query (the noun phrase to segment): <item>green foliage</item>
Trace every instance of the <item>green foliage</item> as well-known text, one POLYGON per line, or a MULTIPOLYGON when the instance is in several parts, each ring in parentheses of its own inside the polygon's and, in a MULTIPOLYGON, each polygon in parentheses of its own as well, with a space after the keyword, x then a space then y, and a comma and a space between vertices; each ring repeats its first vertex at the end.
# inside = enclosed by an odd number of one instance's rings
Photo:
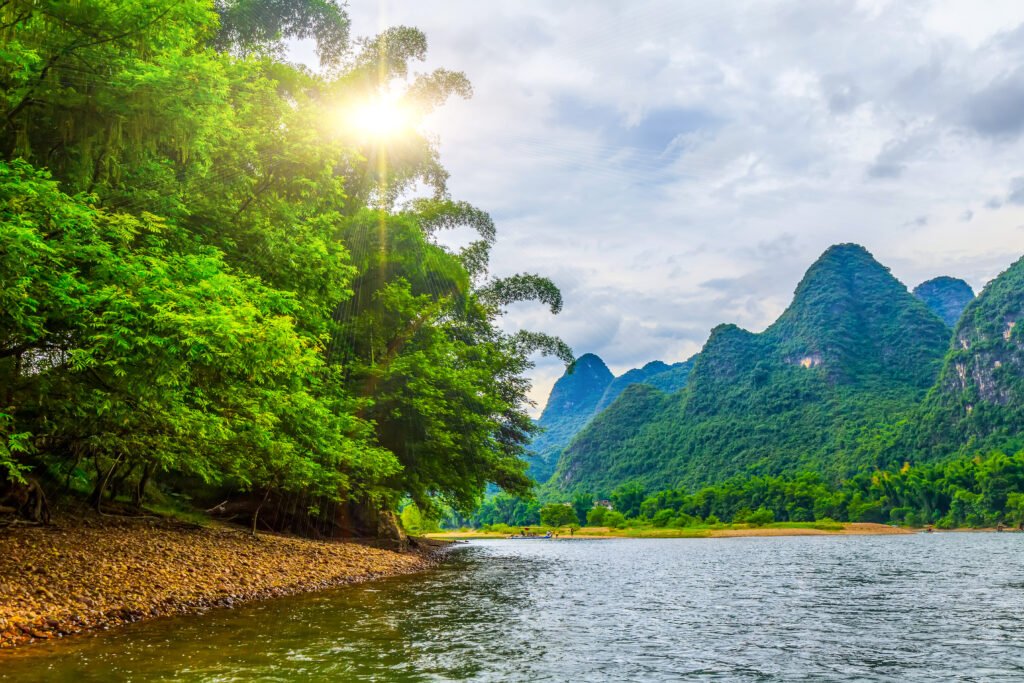
POLYGON ((491 482, 525 495, 530 486, 522 459, 534 425, 526 412, 530 354, 538 349, 571 360, 571 351, 555 338, 536 333, 503 334, 498 324, 502 304, 535 298, 557 311, 561 297, 550 281, 531 274, 487 282, 487 254, 496 232, 487 213, 448 198, 435 141, 414 131, 386 142, 365 140, 339 123, 339 112, 388 88, 401 90, 402 104, 424 115, 452 96, 469 96, 471 89, 464 75, 444 70, 413 76, 410 63, 426 58, 426 39, 418 30, 398 26, 349 50, 347 14, 335 1, 189 0, 92 0, 58 4, 13 0, 0 7, 0 468, 0 478, 19 479, 32 468, 91 483, 98 502, 109 485, 133 484, 138 503, 150 482, 192 490, 208 484, 230 492, 253 490, 392 506, 408 496, 428 518, 446 508, 470 511, 491 482), (315 37, 322 62, 334 67, 323 76, 279 61, 283 39, 315 37), (484 248, 454 253, 434 243, 437 230, 460 225, 476 228, 484 248), (435 195, 393 213, 395 199, 418 185, 435 195))
POLYGON ((544 410, 537 424, 540 430, 530 444, 531 457, 530 474, 537 482, 545 482, 554 470, 562 449, 578 431, 582 429, 591 418, 602 393, 613 379, 612 374, 600 358, 591 354, 585 354, 579 358, 554 385, 544 410))
POLYGON ((655 513, 651 520, 653 526, 657 528, 662 528, 668 526, 675 516, 674 511, 670 509, 662 509, 655 513))
POLYGON ((761 526, 775 522, 774 514, 769 510, 763 507, 761 507, 746 516, 745 522, 754 526, 761 526))
POLYGON ((532 526, 540 524, 540 504, 535 500, 529 500, 503 493, 500 493, 484 500, 471 517, 471 523, 473 527, 493 526, 497 524, 509 525, 513 527, 532 526))
POLYGON ((640 514, 642 503, 646 495, 644 487, 638 483, 634 482, 622 486, 616 489, 611 495, 611 501, 615 510, 620 512, 627 517, 634 517, 640 514))
POLYGON ((605 523, 605 518, 608 512, 606 508, 602 506, 596 506, 587 512, 586 519, 587 526, 603 526, 605 523))
POLYGON ((537 482, 546 483, 553 472, 563 448, 587 425, 627 389, 635 385, 646 385, 667 393, 675 393, 685 386, 696 358, 671 365, 656 361, 613 378, 601 359, 592 354, 585 354, 578 359, 555 384, 538 424, 543 430, 533 439, 530 449, 533 455, 529 473, 537 482))
POLYGON ((738 476, 721 483, 691 492, 684 489, 664 490, 646 498, 635 516, 652 520, 658 526, 687 526, 702 517, 709 526, 721 521, 761 526, 776 522, 802 524, 816 520, 824 524, 835 524, 834 519, 850 522, 877 522, 914 526, 936 524, 944 528, 968 526, 993 526, 999 522, 1016 525, 1024 520, 1024 450, 1012 456, 997 452, 989 456, 913 466, 906 465, 896 470, 879 470, 863 472, 836 485, 811 472, 779 476, 738 476))
POLYGON ((550 503, 540 508, 540 521, 542 525, 552 527, 571 526, 575 526, 579 524, 579 520, 576 512, 571 505, 556 503, 550 503))
POLYGON ((604 526, 615 529, 622 528, 626 526, 627 521, 624 515, 620 512, 616 510, 610 510, 605 513, 603 518, 604 526))
POLYGON ((400 514, 400 518, 403 529, 410 535, 417 535, 439 531, 440 526, 435 519, 424 517, 418 507, 414 504, 410 503, 403 508, 400 514))
POLYGON ((1024 447, 1024 325, 1017 322, 1024 320, 1024 259, 1021 259, 989 283, 978 297, 967 306, 954 333, 954 338, 938 381, 917 412, 916 419, 903 425, 892 446, 893 450, 910 453, 922 461, 995 449, 1014 450, 1024 447))
POLYGON ((640 368, 632 369, 617 377, 608 385, 595 409, 595 414, 599 413, 612 404, 630 385, 641 384, 651 386, 667 394, 675 393, 685 387, 697 356, 695 356, 685 361, 671 365, 658 361, 653 361, 640 368))
POLYGON ((586 524, 589 511, 593 508, 593 496, 586 493, 578 493, 573 497, 572 506, 577 516, 577 520, 580 525, 586 524))
POLYGON ((215 5, 221 24, 214 44, 223 49, 230 49, 240 54, 266 52, 272 54, 284 54, 283 38, 314 38, 321 65, 336 66, 348 50, 349 21, 342 5, 332 0, 216 0, 215 5))
POLYGON ((962 280, 945 276, 941 276, 927 281, 914 288, 913 294, 923 302, 934 313, 946 323, 951 329, 955 327, 967 305, 974 299, 975 295, 969 284, 962 280))

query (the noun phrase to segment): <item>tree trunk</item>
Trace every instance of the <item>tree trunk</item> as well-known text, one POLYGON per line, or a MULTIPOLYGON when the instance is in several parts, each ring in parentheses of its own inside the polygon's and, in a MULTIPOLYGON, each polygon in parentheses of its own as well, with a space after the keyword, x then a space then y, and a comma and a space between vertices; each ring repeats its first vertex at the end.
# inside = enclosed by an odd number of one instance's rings
POLYGON ((121 468, 117 475, 112 477, 108 488, 109 492, 109 496, 113 501, 121 494, 124 486, 129 477, 135 472, 136 464, 131 464, 127 469, 121 468))
POLYGON ((124 454, 119 454, 112 465, 107 471, 105 476, 97 484, 97 486, 92 495, 94 505, 97 513, 102 514, 102 500, 111 477, 118 467, 124 454))
POLYGON ((141 510, 146 488, 155 471, 156 465, 154 462, 149 462, 146 466, 142 474, 138 485, 133 493, 133 505, 137 510, 141 510))
POLYGON ((265 494, 262 500, 255 510, 253 515, 251 533, 254 538, 257 534, 257 524, 259 513, 266 502, 270 494, 271 488, 267 487, 265 494))

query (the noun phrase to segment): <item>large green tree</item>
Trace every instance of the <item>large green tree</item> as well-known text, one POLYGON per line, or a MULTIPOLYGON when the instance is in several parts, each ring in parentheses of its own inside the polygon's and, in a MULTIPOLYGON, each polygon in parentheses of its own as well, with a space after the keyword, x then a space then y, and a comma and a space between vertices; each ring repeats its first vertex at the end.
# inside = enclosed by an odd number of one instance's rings
POLYGON ((234 491, 279 492, 388 507, 409 496, 429 512, 439 502, 468 510, 489 482, 526 492, 519 456, 530 430, 524 373, 535 350, 572 358, 560 341, 540 334, 505 335, 496 326, 504 305, 533 298, 558 311, 561 298, 551 281, 529 274, 489 279, 486 260, 496 232, 486 213, 449 197, 435 142, 413 126, 390 138, 368 137, 346 123, 345 111, 385 94, 416 118, 471 89, 464 75, 444 70, 414 75, 411 64, 426 57, 426 38, 417 30, 401 26, 350 44, 348 19, 341 4, 328 0, 290 3, 271 0, 82 0, 14 0, 0 5, 0 441, 0 475, 14 482, 29 473, 88 476, 97 505, 113 484, 131 484, 138 502, 149 483, 203 481, 234 491), (317 73, 283 62, 283 40, 313 36, 325 71, 317 73), (460 225, 476 229, 480 238, 459 252, 438 245, 439 231, 460 225), (428 187, 428 197, 400 203, 418 187, 428 187))

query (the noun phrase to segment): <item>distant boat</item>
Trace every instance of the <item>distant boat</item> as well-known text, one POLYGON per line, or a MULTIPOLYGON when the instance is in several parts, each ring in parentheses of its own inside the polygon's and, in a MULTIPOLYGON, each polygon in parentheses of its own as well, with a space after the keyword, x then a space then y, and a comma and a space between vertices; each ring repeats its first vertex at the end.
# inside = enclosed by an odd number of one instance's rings
POLYGON ((526 540, 550 540, 555 537, 550 533, 543 536, 529 535, 512 535, 508 537, 509 539, 526 540))

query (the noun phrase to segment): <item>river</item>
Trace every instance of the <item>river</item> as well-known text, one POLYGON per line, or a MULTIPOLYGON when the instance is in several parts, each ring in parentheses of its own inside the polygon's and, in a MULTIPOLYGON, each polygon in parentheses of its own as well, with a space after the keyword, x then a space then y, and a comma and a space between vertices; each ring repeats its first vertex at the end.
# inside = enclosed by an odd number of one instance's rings
POLYGON ((473 542, 456 550, 450 562, 430 572, 187 617, 161 619, 112 631, 0 653, 0 680, 23 681, 445 681, 656 681, 695 680, 754 681, 933 681, 937 680, 1020 681, 1024 675, 1024 534, 939 533, 908 536, 849 536, 712 539, 634 539, 473 542))

